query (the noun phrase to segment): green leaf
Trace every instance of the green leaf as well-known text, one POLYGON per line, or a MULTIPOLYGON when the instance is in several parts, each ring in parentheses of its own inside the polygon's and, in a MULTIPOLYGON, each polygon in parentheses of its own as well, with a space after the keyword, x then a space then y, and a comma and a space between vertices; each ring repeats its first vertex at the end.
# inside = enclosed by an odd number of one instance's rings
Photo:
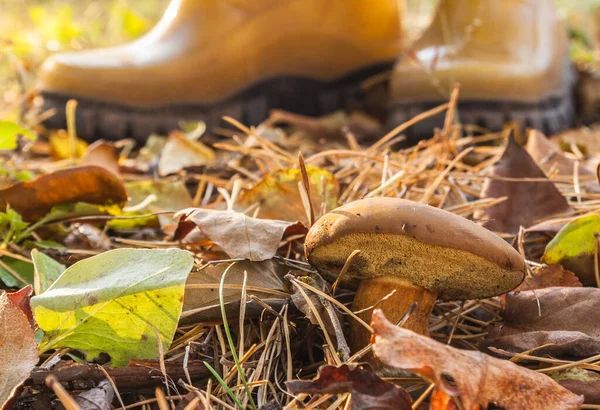
POLYGON ((574 219, 562 228, 546 247, 545 252, 541 259, 542 262, 548 264, 561 264, 565 269, 573 271, 580 279, 584 285, 595 284, 594 263, 593 259, 595 250, 596 235, 600 233, 600 215, 594 214, 574 219))
POLYGON ((39 295, 45 292, 52 284, 66 269, 65 265, 61 264, 45 254, 40 252, 36 249, 33 249, 31 253, 34 269, 34 290, 36 295, 39 295))
POLYGON ((0 150, 13 150, 17 148, 17 144, 19 135, 22 135, 32 140, 36 138, 35 134, 31 131, 22 127, 15 123, 6 121, 0 121, 0 150))
POLYGON ((177 249, 117 249, 80 261, 67 269, 46 292, 31 299, 32 309, 38 324, 45 334, 39 348, 40 352, 59 347, 69 347, 83 351, 89 360, 104 352, 111 356, 113 366, 126 366, 131 359, 155 359, 159 357, 158 335, 165 351, 172 341, 181 311, 185 281, 193 266, 193 258, 190 252, 177 249))
MULTIPOLYGON (((8 257, 2 257, 2 262, 29 284, 34 283, 34 269, 32 263, 27 262, 8 257)), ((22 288, 25 284, 2 266, 0 266, 0 279, 7 287, 14 288, 22 288)))

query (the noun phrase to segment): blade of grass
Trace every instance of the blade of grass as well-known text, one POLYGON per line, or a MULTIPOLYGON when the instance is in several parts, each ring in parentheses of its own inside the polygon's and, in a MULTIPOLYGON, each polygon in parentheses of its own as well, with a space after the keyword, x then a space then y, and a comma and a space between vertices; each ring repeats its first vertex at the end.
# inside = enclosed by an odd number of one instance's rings
MULTIPOLYGON (((224 287, 224 282, 227 274, 230 268, 235 265, 235 261, 224 271, 220 281, 219 292, 219 298, 223 322, 224 327, 226 334, 227 339, 232 355, 235 364, 249 399, 253 410, 258 410, 251 394, 250 389, 247 383, 246 378, 238 357, 235 344, 233 341, 227 320, 224 299, 223 291, 224 287)), ((241 328, 240 331, 244 331, 241 328)))
POLYGON ((236 404, 240 410, 244 410, 244 408, 237 398, 226 383, 224 381, 216 371, 216 370, 211 367, 209 363, 205 361, 203 362, 206 367, 212 374, 215 378, 219 382, 221 386, 236 404))

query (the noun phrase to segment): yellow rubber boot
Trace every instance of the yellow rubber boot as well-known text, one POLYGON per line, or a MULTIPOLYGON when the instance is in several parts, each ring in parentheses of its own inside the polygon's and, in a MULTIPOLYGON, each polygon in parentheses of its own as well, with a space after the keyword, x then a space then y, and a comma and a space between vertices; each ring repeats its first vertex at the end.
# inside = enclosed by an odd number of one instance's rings
POLYGON ((265 118, 270 108, 281 108, 309 115, 318 115, 341 108, 358 94, 361 81, 392 66, 402 47, 401 11, 396 0, 172 0, 162 19, 147 35, 132 43, 117 47, 54 55, 43 64, 39 86, 47 108, 55 108, 59 112, 47 123, 51 126, 64 126, 64 104, 70 97, 79 100, 77 121, 80 136, 87 139, 132 137, 142 140, 152 132, 165 132, 176 127, 180 120, 203 120, 215 126, 222 115, 231 115, 245 123, 254 124, 265 118))
MULTIPOLYGON (((569 63, 567 33, 558 18, 553 0, 441 0, 431 24, 418 41, 399 60, 394 69, 391 82, 391 125, 401 123, 420 112, 447 100, 456 83, 460 83, 459 112, 461 122, 475 124, 494 130, 500 129, 507 120, 519 120, 523 126, 532 126, 551 134, 569 126, 574 120, 574 100, 572 92, 574 75, 569 63)), ((443 114, 416 127, 410 135, 414 138, 432 135, 433 127, 443 125, 443 114)))

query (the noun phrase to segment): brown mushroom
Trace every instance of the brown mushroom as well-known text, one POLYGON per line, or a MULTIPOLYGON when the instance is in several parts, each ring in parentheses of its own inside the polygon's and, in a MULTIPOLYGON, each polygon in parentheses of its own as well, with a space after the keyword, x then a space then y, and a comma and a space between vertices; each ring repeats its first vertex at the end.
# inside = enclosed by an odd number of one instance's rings
MULTIPOLYGON (((436 299, 453 300, 482 299, 502 294, 513 289, 523 281, 525 273, 525 260, 506 241, 484 228, 464 218, 443 210, 408 200, 381 197, 355 201, 338 208, 320 218, 310 230, 306 238, 305 251, 307 261, 329 280, 335 281, 350 254, 356 250, 360 250, 341 279, 340 285, 358 289, 351 309, 358 311, 372 306, 396 288, 396 294, 377 305, 391 321, 399 321, 413 303, 417 301, 417 307, 404 326, 423 335, 428 335, 428 320, 436 299)), ((369 343, 370 333, 354 319, 351 323, 351 346, 355 352, 369 343)), ((359 315, 369 323, 371 310, 359 315)))

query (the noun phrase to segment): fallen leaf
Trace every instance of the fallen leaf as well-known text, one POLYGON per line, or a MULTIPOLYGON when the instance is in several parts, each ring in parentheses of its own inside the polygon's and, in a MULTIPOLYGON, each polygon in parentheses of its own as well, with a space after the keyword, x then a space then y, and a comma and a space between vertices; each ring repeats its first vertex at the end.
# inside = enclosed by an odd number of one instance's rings
POLYGON ((102 167, 116 175, 120 175, 119 158, 119 150, 113 143, 103 140, 99 140, 88 146, 81 160, 81 165, 93 165, 102 167))
POLYGON ((34 326, 34 321, 32 311, 31 312, 30 300, 33 294, 33 287, 30 285, 28 285, 15 292, 7 292, 6 294, 9 300, 24 313, 32 327, 34 326))
POLYGON ((572 368, 548 374, 551 377, 562 386, 576 394, 584 396, 584 404, 600 404, 600 374, 589 370, 578 368, 572 368))
POLYGON ((351 397, 350 410, 383 409, 410 410, 412 401, 407 392, 391 383, 383 380, 378 376, 369 364, 344 364, 338 367, 330 366, 324 366, 319 369, 318 376, 312 380, 293 380, 285 383, 292 394, 330 394, 335 395, 350 393, 351 397))
POLYGON ((552 287, 533 291, 512 292, 508 294, 503 322, 492 327, 485 341, 481 343, 481 348, 492 347, 511 352, 521 352, 551 344, 532 353, 536 355, 569 356, 585 357, 600 354, 600 289, 594 288, 562 287, 552 287))
POLYGON ((489 178, 484 184, 482 189, 481 198, 495 198, 508 197, 505 201, 491 207, 475 212, 475 219, 486 220, 484 226, 492 231, 516 234, 521 226, 527 228, 544 219, 549 218, 557 214, 572 211, 565 199, 552 182, 546 178, 545 174, 527 152, 515 140, 511 134, 501 159, 492 167, 490 173, 490 177, 515 178, 527 178, 546 179, 548 182, 536 181, 523 182, 489 178))
POLYGON ((71 145, 72 143, 70 138, 65 130, 59 130, 51 133, 49 138, 51 155, 54 160, 61 160, 75 158, 81 158, 84 154, 88 146, 86 142, 78 138, 75 139, 74 153, 71 145))
POLYGON ((172 340, 181 311, 185 281, 193 265, 193 257, 189 252, 176 249, 123 249, 111 250, 71 265, 43 294, 31 298, 31 303, 37 323, 45 334, 39 348, 41 352, 58 347, 69 347, 83 351, 90 360, 104 352, 111 355, 113 366, 125 366, 132 358, 153 359, 159 356, 158 334, 164 349, 168 348, 172 340))
POLYGON ((541 259, 542 262, 548 264, 560 264, 565 268, 574 272, 580 279, 583 285, 591 285, 596 284, 594 261, 596 237, 600 232, 600 215, 594 214, 575 219, 565 225, 547 245, 544 254, 541 259))
MULTIPOLYGON (((145 201, 150 197, 152 198, 144 208, 136 211, 141 214, 154 213, 169 211, 177 212, 193 206, 193 201, 184 182, 180 179, 174 180, 165 179, 161 180, 154 180, 134 181, 126 183, 125 186, 130 196, 127 206, 134 207, 145 201)), ((158 215, 157 218, 162 228, 175 223, 173 215, 158 215)), ((111 226, 117 228, 128 227, 125 221, 115 221, 111 226)))
POLYGON ((31 253, 34 269, 34 286, 35 294, 39 295, 45 292, 66 269, 66 266, 58 262, 34 248, 31 253))
POLYGON ((64 244, 70 249, 87 249, 101 251, 105 251, 112 248, 112 244, 110 239, 104 229, 101 229, 91 224, 85 223, 81 224, 72 225, 68 234, 64 240, 64 244))
POLYGON ((443 390, 436 389, 432 395, 430 401, 430 410, 457 410, 456 406, 453 401, 452 397, 448 396, 443 390))
POLYGON ((448 395, 460 398, 465 409, 477 409, 491 404, 510 409, 548 410, 569 409, 580 409, 584 397, 575 395, 559 385, 549 377, 507 361, 488 356, 478 351, 463 351, 446 345, 403 328, 398 328, 386 319, 381 310, 377 309, 373 311, 374 353, 383 363, 394 368, 410 370, 430 381, 439 389, 448 395), (450 377, 454 382, 449 382, 450 377))
POLYGON ((111 405, 115 392, 108 380, 103 380, 98 385, 98 386, 87 391, 81 393, 76 396, 75 400, 82 410, 110 410, 113 408, 111 405))
MULTIPOLYGON (((236 209, 241 211, 255 204, 259 204, 260 210, 258 214, 260 218, 280 220, 293 222, 300 221, 307 225, 308 223, 306 212, 299 191, 298 184, 303 180, 300 169, 293 169, 281 169, 270 173, 260 182, 250 190, 243 193, 236 203, 236 209)), ((307 166, 306 169, 309 177, 312 203, 317 217, 337 206, 339 191, 339 184, 331 172, 312 166, 307 166)))
MULTIPOLYGON (((228 318, 234 318, 239 316, 240 303, 244 272, 247 272, 246 286, 248 295, 253 295, 259 298, 268 305, 276 309, 288 301, 290 296, 284 277, 290 270, 286 265, 272 260, 260 262, 243 261, 231 263, 222 263, 210 265, 199 271, 190 274, 186 283, 183 310, 181 317, 183 323, 192 323, 212 321, 220 321, 222 317, 220 307, 219 288, 221 277, 227 268, 227 274, 223 292, 223 300, 228 318)), ((247 317, 255 317, 263 313, 264 307, 255 302, 248 302, 245 308, 247 317)))
POLYGON ((547 172, 552 169, 557 169, 559 175, 570 176, 574 174, 575 164, 577 164, 579 176, 588 175, 595 175, 594 170, 577 161, 568 157, 542 133, 536 130, 531 130, 528 135, 528 140, 526 146, 526 150, 544 171, 547 172))
POLYGON ((239 212, 215 210, 196 208, 190 208, 175 214, 179 219, 179 225, 175 234, 175 239, 182 240, 196 225, 202 234, 218 246, 232 258, 242 258, 254 261, 259 261, 271 259, 277 253, 280 243, 286 232, 292 230, 306 233, 306 229, 298 222, 288 222, 284 221, 253 218, 239 212))
MULTIPOLYGON (((318 294, 304 290, 312 303, 323 322, 326 330, 330 335, 335 335, 335 329, 332 322, 320 297, 318 294)), ((315 325, 319 326, 320 324, 315 314, 298 288, 294 286, 294 291, 291 297, 292 301, 298 310, 299 310, 315 325)), ((299 279, 305 283, 330 295, 331 293, 331 285, 327 282, 318 274, 312 274, 310 275, 303 276, 299 279)))
POLYGON ((0 376, 0 405, 3 409, 7 401, 11 398, 18 387, 29 377, 30 373, 36 365, 38 361, 37 347, 34 338, 34 333, 26 316, 17 305, 16 306, 11 302, 6 293, 0 294, 0 327, 3 331, 0 335, 0 376))
POLYGON ((164 176, 178 172, 186 168, 206 165, 215 159, 215 155, 213 151, 205 145, 198 141, 187 138, 184 134, 178 131, 175 131, 170 134, 162 151, 158 166, 159 175, 164 176))
POLYGON ((0 150, 13 150, 17 149, 19 136, 24 136, 31 140, 35 140, 36 136, 33 132, 14 123, 6 121, 0 121, 0 150))
POLYGON ((550 287, 582 287, 582 285, 578 278, 573 272, 566 270, 560 265, 548 265, 535 270, 533 277, 527 277, 523 283, 512 292, 516 291, 547 288, 550 287))
POLYGON ((16 277, 8 270, 4 267, 0 265, 0 279, 8 288, 19 288, 27 284, 32 284, 34 280, 34 271, 33 266, 31 263, 5 256, 0 259, 9 268, 27 283, 24 283, 16 277))
POLYGON ((122 183, 115 175, 101 167, 93 166, 82 166, 57 171, 43 175, 29 182, 21 182, 4 189, 0 190, 0 208, 4 211, 8 205, 21 215, 25 221, 36 221, 51 211, 54 206, 82 202, 90 204, 104 205, 113 203, 117 204, 124 203, 127 199, 127 194, 122 183))

